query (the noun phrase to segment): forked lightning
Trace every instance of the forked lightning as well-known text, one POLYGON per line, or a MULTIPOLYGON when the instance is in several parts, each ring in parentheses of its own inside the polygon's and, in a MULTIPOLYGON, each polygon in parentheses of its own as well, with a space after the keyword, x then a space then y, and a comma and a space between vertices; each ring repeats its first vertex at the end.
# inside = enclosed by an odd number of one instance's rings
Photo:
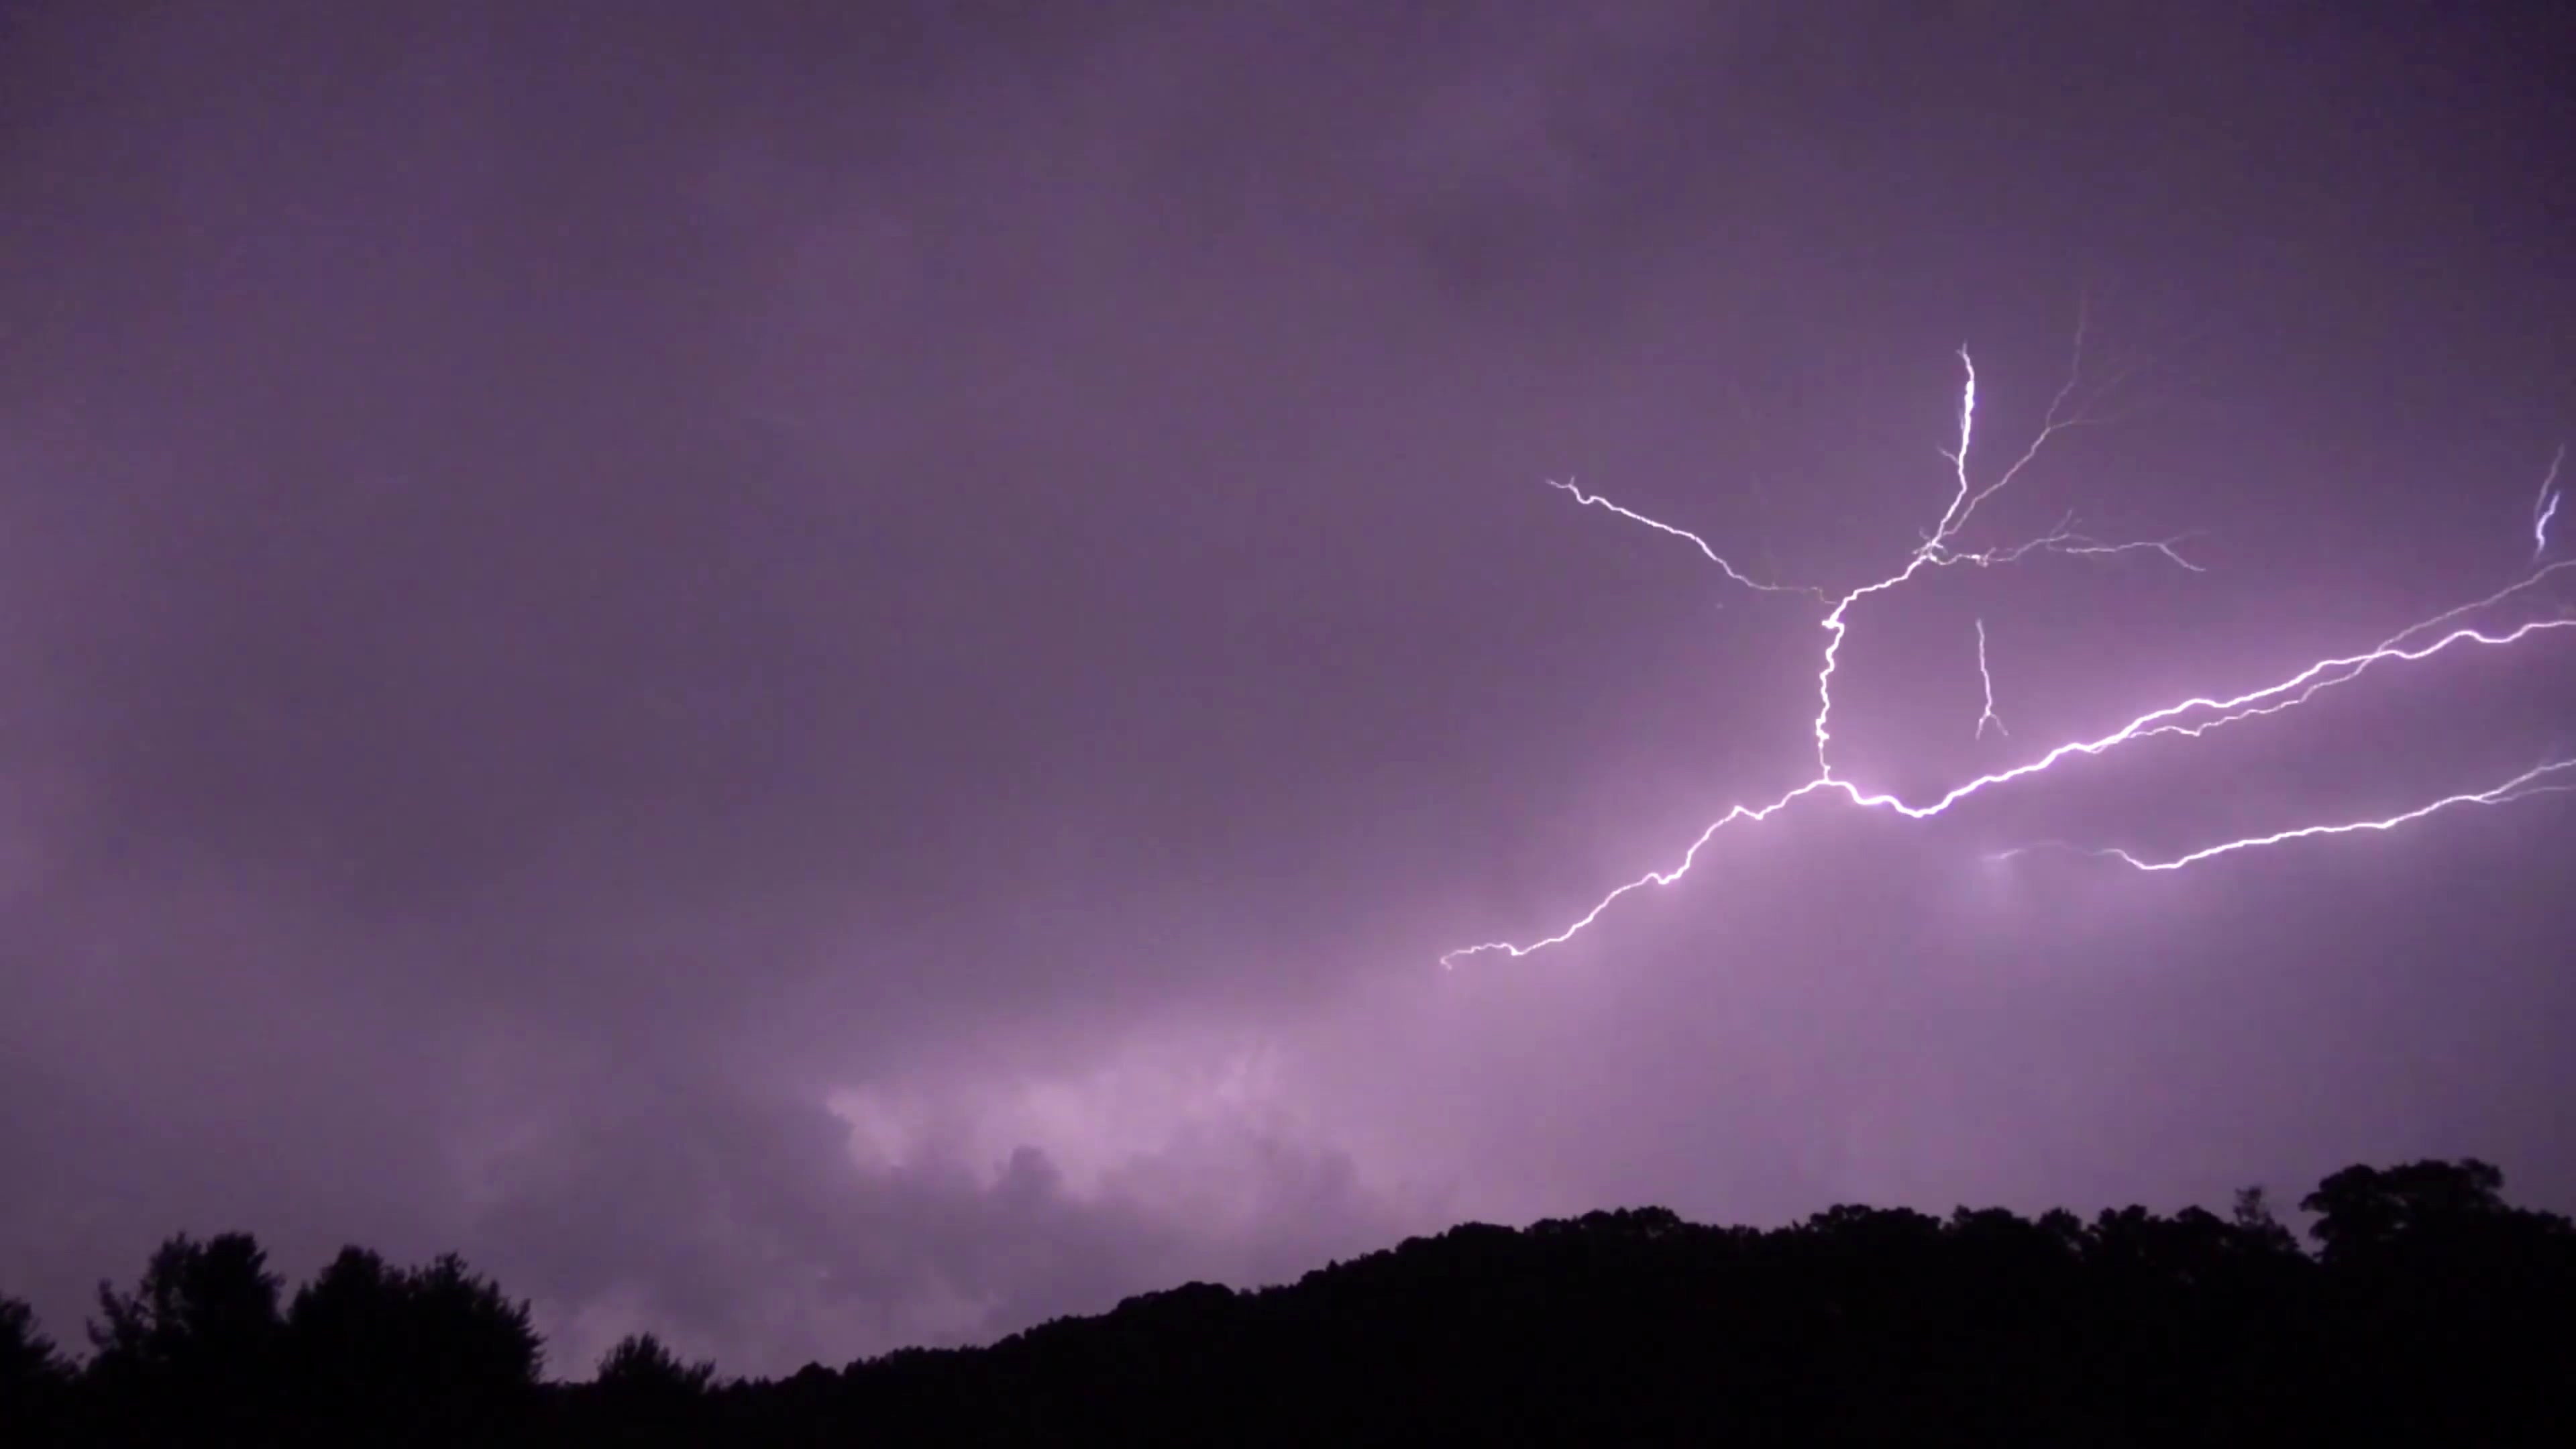
MULTIPOLYGON (((1863 788, 1837 775, 1830 760, 1832 687, 1853 609, 1865 599, 1901 588, 1926 570, 1965 564, 1988 568, 2043 552, 2100 557, 2142 551, 2194 572, 2199 568, 2177 550, 2184 537, 2111 544, 2075 531, 2071 516, 2050 532, 2013 546, 1970 552, 1955 541, 1980 506, 2019 478, 2055 434, 2086 420, 2070 408, 2081 374, 2082 331, 2078 326, 2077 361, 2030 444, 1997 478, 1980 488, 1973 484, 1968 461, 1975 420, 1978 380, 1967 350, 1958 353, 1965 372, 1957 447, 1942 454, 1952 465, 1955 488, 1944 514, 1898 571, 1841 594, 1756 580, 1738 569, 1700 536, 1581 490, 1574 482, 1553 483, 1577 500, 1692 544, 1734 583, 1753 590, 1808 596, 1827 606, 1813 730, 1818 768, 1814 776, 1761 805, 1736 805, 1704 829, 1672 866, 1640 876, 1609 891, 1588 911, 1552 935, 1520 943, 1493 941, 1454 950, 1441 957, 1444 967, 1486 953, 1518 957, 1564 942, 1593 924, 1617 901, 1640 888, 1672 884, 1685 876, 1708 841, 1729 824, 1761 821, 1804 797, 1832 792, 1855 804, 1923 820, 1985 790, 2038 774, 2074 756, 2096 756, 2126 742, 2162 736, 2198 737, 2217 727, 2283 712, 2381 665, 2418 662, 2463 645, 2503 647, 2545 632, 2576 627, 2576 614, 2561 610, 2507 627, 2459 622, 2522 597, 2576 561, 2546 562, 2564 448, 2554 457, 2532 509, 2533 571, 2517 583, 2409 626, 2366 651, 2317 661, 2277 682, 2226 696, 2197 696, 2153 709, 2096 738, 2063 743, 2008 769, 1975 777, 1922 804, 1863 788)), ((2148 860, 2124 850, 2057 842, 2002 852, 1999 860, 2042 848, 2069 850, 2117 861, 2143 871, 2169 871, 2237 852, 2324 836, 2388 831, 2460 805, 2494 804, 2576 789, 2576 758, 2547 761, 2490 789, 2454 794, 2385 818, 2312 823, 2206 846, 2169 859, 2148 860)), ((1984 620, 1977 620, 1977 668, 1985 694, 1975 734, 2006 733, 1995 707, 1984 620)))

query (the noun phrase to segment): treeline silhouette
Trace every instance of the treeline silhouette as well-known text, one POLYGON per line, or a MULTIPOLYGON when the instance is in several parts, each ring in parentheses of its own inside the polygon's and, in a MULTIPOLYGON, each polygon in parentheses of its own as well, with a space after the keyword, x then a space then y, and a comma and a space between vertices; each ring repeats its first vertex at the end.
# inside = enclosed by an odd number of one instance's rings
POLYGON ((451 1256, 407 1270, 350 1247, 290 1298, 249 1235, 169 1239, 130 1291, 102 1284, 86 1362, 74 1364, 43 1335, 25 1304, 0 1298, 0 1443, 69 1445, 1230 1444, 1787 1442, 2138 1445, 2317 1442, 2576 1443, 2576 1229, 2566 1217, 2506 1205, 2498 1169, 2470 1160, 2339 1171, 2303 1200, 2316 1250, 2305 1252, 2255 1188, 2240 1193, 2230 1215, 2110 1210, 2093 1219, 1961 1209, 1949 1218, 1845 1205, 1778 1231, 1698 1226, 1653 1207, 1542 1222, 1524 1231, 1469 1224, 1252 1293, 1199 1283, 1131 1299, 1100 1318, 1058 1320, 977 1350, 908 1350, 770 1381, 724 1380, 645 1335, 621 1341, 583 1383, 548 1382, 528 1310, 451 1256))

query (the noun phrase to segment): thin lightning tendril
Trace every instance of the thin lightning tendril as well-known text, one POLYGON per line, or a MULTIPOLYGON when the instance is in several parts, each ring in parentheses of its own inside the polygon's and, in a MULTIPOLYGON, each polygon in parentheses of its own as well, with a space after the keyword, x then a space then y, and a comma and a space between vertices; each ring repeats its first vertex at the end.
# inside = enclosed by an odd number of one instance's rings
POLYGON ((2566 448, 2562 444, 2555 453, 2534 505, 2533 533, 2535 544, 2533 560, 2536 564, 2548 551, 2548 527, 2557 509, 2561 495, 2556 486, 2557 476, 2565 458, 2566 448))
POLYGON ((2217 844, 2161 861, 2145 860, 2117 847, 2079 847, 2057 842, 1999 852, 1987 858, 2000 861, 2045 848, 2072 850, 2082 854, 2116 859, 2139 870, 2151 872, 2173 871, 2197 862, 2244 849, 2301 839, 2366 831, 2385 832, 2462 804, 2503 804, 2535 795, 2576 791, 2576 781, 2548 781, 2555 773, 2576 768, 2576 760, 2564 760, 2537 766, 2492 789, 2450 795, 2426 805, 2385 818, 2305 826, 2217 844))
POLYGON ((1581 505, 1601 508, 1613 514, 1690 543, 1707 559, 1718 566, 1730 580, 1755 591, 1800 594, 1823 598, 1822 592, 1817 589, 1761 582, 1743 573, 1697 534, 1659 521, 1614 503, 1599 495, 1585 493, 1573 479, 1563 481, 1549 480, 1549 486, 1567 492, 1581 505))
MULTIPOLYGON (((2081 377, 2083 326, 2079 315, 2075 362, 2028 448, 1992 483, 1975 488, 1967 464, 1975 423, 1976 373, 1966 348, 1958 353, 1965 371, 1957 447, 1941 454, 1952 466, 1956 489, 1940 520, 1897 572, 1833 598, 1820 589, 1759 582, 1737 569, 1699 536, 1580 490, 1572 482, 1552 483, 1586 504, 1691 543, 1734 582, 1757 591, 1800 594, 1831 605, 1821 623, 1828 634, 1817 679, 1817 774, 1763 805, 1735 805, 1701 831, 1670 869, 1649 872, 1609 891, 1591 909, 1554 934, 1524 943, 1493 941, 1452 950, 1440 958, 1444 967, 1484 953, 1520 957, 1571 940, 1630 892, 1680 881, 1717 832, 1740 821, 1760 822, 1808 795, 1833 791, 1853 804, 1926 820, 1989 788, 2036 775, 2074 756, 2095 756, 2130 741, 2166 736, 2198 737, 2215 728, 2288 710, 2383 663, 2420 662, 2465 643, 2500 648, 2541 632, 2576 627, 2576 615, 2565 611, 2495 632, 2471 626, 2453 628, 2428 642, 2409 644, 2468 616, 2494 607, 2540 584, 2576 561, 2541 563, 2560 493, 2555 482, 2566 450, 2554 457, 2533 509, 2534 572, 2501 590, 2417 622, 2362 653, 2317 661, 2274 683, 2226 697, 2197 696, 2149 711, 2100 737, 2061 744, 2015 767, 1975 777, 1920 805, 1891 793, 1867 791, 1835 774, 1830 760, 1832 685, 1853 607, 1863 599, 1898 588, 1927 569, 1964 564, 1990 568, 2042 552, 2094 557, 2149 551, 2192 573, 2204 571, 2176 550, 2188 536, 2111 544, 2074 531, 2071 515, 2050 532, 2016 545, 1971 552, 1953 542, 1978 508, 2027 470, 2052 436, 2087 420, 2068 406, 2081 377)), ((2053 842, 2000 852, 1989 859, 2006 860, 2035 850, 2056 849, 2118 860, 2142 871, 2171 871, 2233 852, 2316 837, 2392 830, 2462 804, 2504 804, 2542 794, 2576 792, 2576 780, 2557 777, 2576 768, 2573 758, 2545 762, 2490 789, 2447 796, 2412 810, 2380 819, 2307 825, 2213 845, 2165 860, 2146 860, 2122 849, 2053 842)), ((1976 737, 1990 724, 2005 734, 1994 704, 1983 619, 1977 620, 1978 666, 1986 697, 1976 737)))
POLYGON ((1975 737, 1982 740, 1988 724, 1992 725, 1999 736, 2008 737, 2009 733, 1995 709, 1993 681, 1988 661, 1986 628, 1981 617, 1976 622, 1977 656, 1978 669, 1984 692, 1983 710, 1976 724, 1975 737))

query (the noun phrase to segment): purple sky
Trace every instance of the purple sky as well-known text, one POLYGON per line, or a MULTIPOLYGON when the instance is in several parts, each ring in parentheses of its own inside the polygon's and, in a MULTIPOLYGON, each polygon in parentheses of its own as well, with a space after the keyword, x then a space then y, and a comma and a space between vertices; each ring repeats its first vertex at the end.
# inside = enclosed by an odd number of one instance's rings
POLYGON ((1697 1217, 1776 1223, 1841 1201, 2176 1206, 2259 1180, 2291 1195, 2348 1161, 2476 1153, 2504 1164, 2519 1199, 2576 1205, 2573 795, 2142 874, 2095 857, 1985 855, 2046 838, 2170 853, 2305 822, 2394 813, 2576 751, 2569 635, 2387 668, 2285 716, 2079 761, 1919 824, 1821 797, 1717 837, 1682 884, 1629 897, 1562 948, 1438 969, 1451 947, 1553 933, 1723 814, 1811 777, 1820 608, 1734 588, 1688 548, 1543 486, 1561 476, 1712 540, 1748 571, 1845 590, 1898 569, 1950 500, 1963 342, 1981 379, 1974 475, 1990 480, 2041 423, 2088 298, 2087 368, 2128 381, 1979 514, 1963 546, 2009 545, 2074 512, 2105 537, 2193 537, 2194 575, 2141 556, 1942 570, 1855 608, 1836 683, 1837 768, 1915 798, 2194 693, 2252 688, 2522 577, 2541 475, 2576 421, 2572 23, 2543 6, 2040 4, 1237 5, 16 3, 0 16, 0 1280, 74 1341, 95 1279, 131 1276, 164 1233, 250 1228, 299 1276, 349 1239, 410 1259, 453 1247, 535 1303, 567 1370, 633 1326, 752 1371, 1003 1330, 1192 1277, 1265 1282, 1444 1223, 1656 1201, 1697 1217), (2007 737, 1976 735, 1980 618, 2007 737))

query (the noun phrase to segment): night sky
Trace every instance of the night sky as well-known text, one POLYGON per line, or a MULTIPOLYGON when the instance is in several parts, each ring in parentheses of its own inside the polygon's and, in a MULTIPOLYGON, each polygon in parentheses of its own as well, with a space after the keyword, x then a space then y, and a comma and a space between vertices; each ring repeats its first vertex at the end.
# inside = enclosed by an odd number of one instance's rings
MULTIPOLYGON (((88 3, 0 9, 0 1277, 74 1343, 98 1278, 129 1280, 164 1234, 249 1229, 299 1278, 348 1240, 412 1261, 452 1248, 534 1305, 566 1373, 636 1327, 745 1373, 998 1333, 1195 1277, 1266 1283, 1445 1224, 1658 1202, 1697 1218, 1776 1224, 1838 1203, 2181 1206, 2257 1181, 2291 1197, 2347 1162, 2481 1155, 2525 1203, 2576 1207, 2575 793, 2142 872, 2042 840, 2168 857, 2244 835, 2397 813, 2576 753, 2576 628, 2384 666, 2282 715, 2074 759, 1917 822, 1823 793, 1714 837, 1683 881, 1626 897, 1561 947, 1439 964, 1454 947, 1553 934, 1724 815, 1812 778, 1822 606, 1736 586, 1691 547, 1546 486, 1556 478, 1704 538, 1748 574, 1843 592, 1902 569, 1953 499, 1965 345, 1979 378, 1969 475, 1989 483, 2030 443, 2076 356, 2089 411, 1974 515, 1957 548, 2002 548, 2058 526, 2180 549, 1935 569, 1853 606, 1835 680, 1835 770, 1916 801, 2189 696, 2255 689, 2576 556, 2576 507, 2538 561, 2533 519, 2554 450, 2576 436, 2576 22, 2558 5, 1510 4, 88 3), (1978 622, 2004 733, 1979 729, 1978 622)), ((2567 618, 2576 569, 2470 622, 2567 618)))

